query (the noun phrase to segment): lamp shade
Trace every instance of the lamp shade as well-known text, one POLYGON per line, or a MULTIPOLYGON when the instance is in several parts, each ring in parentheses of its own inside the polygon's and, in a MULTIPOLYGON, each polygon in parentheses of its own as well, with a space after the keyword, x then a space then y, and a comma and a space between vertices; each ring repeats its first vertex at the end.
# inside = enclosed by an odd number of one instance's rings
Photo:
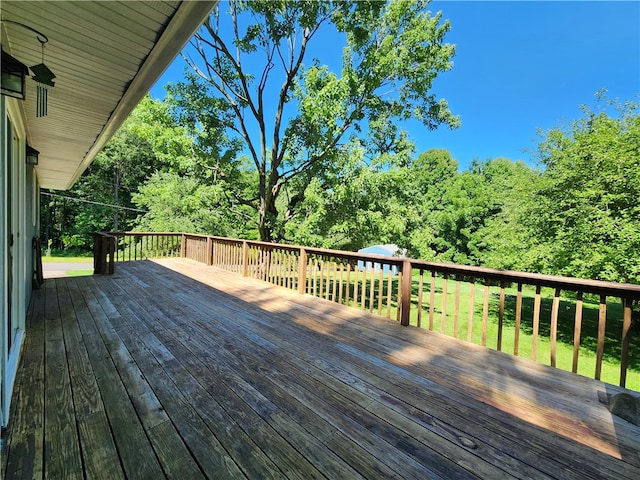
POLYGON ((25 79, 28 74, 28 70, 27 66, 23 64, 3 50, 2 49, 1 82, 1 94, 21 99, 25 99, 25 79))
POLYGON ((28 145, 26 147, 26 164, 35 166, 39 164, 38 163, 39 151, 28 145))

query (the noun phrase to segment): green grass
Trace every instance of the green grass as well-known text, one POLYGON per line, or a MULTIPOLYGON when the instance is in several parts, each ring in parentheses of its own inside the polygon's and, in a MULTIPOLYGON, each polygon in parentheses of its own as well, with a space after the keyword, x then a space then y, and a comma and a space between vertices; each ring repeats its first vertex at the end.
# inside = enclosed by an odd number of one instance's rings
POLYGON ((93 269, 90 269, 86 270, 69 270, 65 272, 66 275, 72 277, 84 276, 93 275, 93 269))
POLYGON ((42 259, 43 263, 86 263, 93 262, 93 257, 91 256, 85 257, 81 256, 71 257, 52 256, 48 257, 43 255, 42 259))

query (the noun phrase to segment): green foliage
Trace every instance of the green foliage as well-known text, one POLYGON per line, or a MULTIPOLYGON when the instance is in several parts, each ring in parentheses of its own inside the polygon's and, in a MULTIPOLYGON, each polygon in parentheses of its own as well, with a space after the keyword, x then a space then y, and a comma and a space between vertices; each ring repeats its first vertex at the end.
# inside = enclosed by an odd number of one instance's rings
POLYGON ((181 176, 175 173, 167 172, 159 172, 152 175, 133 197, 134 202, 141 207, 147 208, 149 212, 140 218, 136 230, 140 231, 163 232, 184 232, 209 234, 234 237, 239 236, 246 237, 248 232, 242 228, 242 219, 237 215, 231 216, 228 211, 217 207, 221 193, 217 187, 200 183, 197 178, 190 176, 181 176))
POLYGON ((640 120, 637 103, 621 104, 612 101, 608 106, 618 114, 611 117, 606 110, 594 112, 584 107, 584 117, 563 128, 550 130, 539 147, 540 160, 546 168, 529 211, 529 217, 538 234, 534 244, 536 248, 535 269, 542 271, 580 277, 616 281, 640 283, 640 169, 640 120))
MULTIPOLYGON (((168 105, 146 96, 94 160, 73 188, 63 194, 72 199, 43 195, 42 212, 44 235, 56 248, 76 247, 90 249, 95 231, 131 230, 137 223, 138 212, 132 196, 153 176, 154 172, 167 171, 182 173, 187 172, 197 174, 206 178, 194 152, 192 140, 183 128, 179 127, 169 113, 168 105)), ((152 221, 144 224, 150 226, 152 221)))
POLYGON ((286 235, 295 243, 330 248, 356 250, 377 242, 386 242, 398 237, 404 230, 404 221, 398 216, 399 210, 395 208, 396 198, 389 192, 399 184, 394 177, 399 172, 395 170, 386 172, 367 167, 353 169, 331 184, 331 188, 314 178, 304 192, 304 200, 299 209, 300 214, 291 219, 286 226, 286 235))
POLYGON ((522 162, 514 162, 501 158, 484 162, 474 161, 469 171, 458 173, 457 163, 446 150, 430 150, 422 154, 412 163, 403 169, 402 183, 396 190, 402 192, 398 202, 402 215, 406 220, 406 228, 403 236, 394 242, 404 248, 409 256, 430 260, 506 268, 512 268, 521 257, 519 247, 525 244, 514 244, 513 240, 518 232, 522 205, 528 201, 528 194, 537 180, 538 174, 522 162), (502 247, 509 245, 516 249, 510 253, 502 247))
MULTIPOLYGON (((443 42, 450 25, 438 15, 432 16, 426 9, 428 2, 301 2, 229 1, 227 13, 215 10, 193 43, 199 55, 197 59, 187 58, 193 70, 186 81, 172 87, 169 98, 174 114, 189 131, 210 168, 233 202, 253 209, 255 224, 262 240, 280 240, 291 234, 290 221, 302 218, 309 209, 302 205, 305 193, 335 192, 329 204, 340 204, 346 192, 336 192, 339 179, 352 174, 353 159, 348 158, 348 150, 355 144, 370 162, 406 162, 412 148, 397 121, 417 119, 429 130, 443 124, 456 127, 460 122, 450 111, 445 101, 431 93, 432 82, 438 74, 451 68, 454 46, 443 42), (332 31, 346 40, 344 45, 336 44, 335 56, 342 54, 342 71, 334 72, 314 59, 305 63, 320 30, 332 31), (246 153, 251 163, 251 172, 236 160, 240 151, 246 153)), ((352 235, 355 231, 337 227, 334 221, 335 236, 352 235)))

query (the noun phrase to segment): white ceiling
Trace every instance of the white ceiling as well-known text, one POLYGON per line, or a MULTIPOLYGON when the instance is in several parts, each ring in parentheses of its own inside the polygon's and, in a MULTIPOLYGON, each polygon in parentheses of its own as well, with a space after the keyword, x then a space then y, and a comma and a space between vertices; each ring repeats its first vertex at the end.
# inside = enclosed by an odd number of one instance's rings
POLYGON ((18 1, 2 0, 0 7, 2 18, 2 48, 27 66, 42 63, 42 48, 34 32, 10 22, 20 22, 48 36, 44 51, 44 62, 56 76, 55 87, 49 87, 48 116, 36 118, 36 83, 27 79, 26 99, 21 103, 26 120, 28 144, 40 152, 37 174, 42 188, 69 189, 143 96, 172 61, 201 24, 217 1, 18 1))

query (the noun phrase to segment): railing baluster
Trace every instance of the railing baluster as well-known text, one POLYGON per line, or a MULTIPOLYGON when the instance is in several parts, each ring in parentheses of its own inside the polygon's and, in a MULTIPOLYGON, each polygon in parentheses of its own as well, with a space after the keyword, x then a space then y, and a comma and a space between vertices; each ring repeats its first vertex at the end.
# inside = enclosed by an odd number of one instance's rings
POLYGON ((436 274, 435 270, 431 271, 430 293, 429 316, 429 330, 432 331, 434 327, 435 300, 435 293, 436 287, 435 282, 436 274))
POLYGON ((359 279, 359 272, 360 268, 358 263, 355 267, 354 270, 354 279, 353 300, 353 304, 354 308, 358 308, 358 301, 359 279))
POLYGON ((497 340, 497 350, 502 351, 503 332, 504 318, 505 294, 505 286, 503 282, 501 282, 500 285, 499 311, 498 325, 497 340))
POLYGON ((335 259, 335 257, 332 262, 333 278, 333 288, 332 293, 331 300, 335 302, 338 294, 338 274, 337 263, 335 259))
POLYGON ((598 331, 597 346, 596 355, 596 360, 595 379, 599 381, 601 377, 602 363, 604 351, 604 345, 606 330, 606 316, 607 310, 606 299, 606 295, 600 295, 600 302, 599 310, 598 331))
POLYGON ((319 262, 317 257, 318 256, 314 257, 313 272, 313 282, 312 295, 314 296, 318 296, 317 293, 317 280, 319 268, 319 262))
POLYGON ((338 298, 337 303, 343 304, 344 292, 344 264, 341 260, 339 263, 339 277, 338 294, 338 298))
POLYGON ((345 305, 349 306, 350 302, 351 284, 351 265, 353 264, 349 263, 351 262, 347 263, 346 284, 346 286, 345 305))
POLYGON ((324 294, 325 299, 329 299, 330 287, 330 280, 331 282, 330 274, 331 274, 329 265, 330 263, 328 257, 323 257, 322 261, 323 281, 323 294, 320 295, 321 299, 324 294))
POLYGON ((377 315, 381 316, 382 314, 382 304, 383 294, 384 272, 384 268, 381 268, 379 272, 378 287, 378 302, 377 315))
POLYGON ((288 261, 287 272, 289 289, 293 290, 297 290, 297 281, 298 273, 296 269, 299 263, 298 258, 295 251, 290 251, 288 257, 288 261))
POLYGON ((454 338, 458 338, 459 323, 460 301, 461 286, 460 277, 456 276, 455 278, 456 282, 455 294, 454 305, 454 338))
POLYGON ((417 316, 417 327, 421 328, 422 321, 423 299, 423 290, 424 270, 420 268, 419 272, 418 293, 417 316))
POLYGON ((374 262, 373 267, 371 274, 370 281, 369 306, 369 312, 373 312, 374 310, 374 305, 375 283, 376 278, 375 274, 376 270, 376 265, 374 262))
POLYGON ((514 355, 518 357, 519 351, 519 344, 521 324, 522 310, 522 284, 518 283, 517 287, 516 304, 515 320, 514 343, 514 355))
POLYGON ((470 287, 469 308, 469 312, 467 332, 467 341, 472 343, 473 335, 473 322, 475 306, 474 298, 475 288, 475 278, 471 276, 470 281, 470 287))
POLYGON ((361 310, 366 310, 367 287, 367 282, 368 270, 366 261, 363 265, 363 275, 361 293, 360 303, 361 305, 361 310))
POLYGON ((297 264, 295 268, 297 268, 297 280, 296 278, 297 289, 299 293, 304 294, 309 293, 308 284, 310 275, 310 271, 309 258, 306 249, 300 248, 297 253, 297 264))
POLYGON ((484 283, 484 299, 483 303, 482 326, 482 346, 486 346, 487 342, 488 313, 489 297, 489 288, 490 284, 487 278, 484 283))
POLYGON ((324 263, 324 258, 320 258, 320 274, 319 287, 318 298, 322 298, 324 291, 324 267, 325 261, 324 263))
POLYGON ((560 300, 560 296, 561 290, 558 288, 556 288, 553 301, 552 308, 550 330, 550 365, 556 368, 556 362, 557 358, 556 351, 557 331, 558 325, 558 317, 560 300))
POLYGON ((532 352, 532 358, 535 362, 537 359, 537 347, 539 331, 540 320, 541 300, 541 286, 537 284, 536 289, 534 304, 533 325, 532 352))
POLYGON ((291 252, 286 250, 282 251, 282 257, 283 261, 282 266, 282 276, 283 278, 282 283, 284 288, 291 289, 290 282, 291 277, 290 273, 291 252))
POLYGON ((441 323, 440 332, 445 335, 446 331, 447 307, 447 290, 448 274, 444 274, 443 277, 442 289, 441 308, 441 323))
POLYGON ((620 377, 619 385, 622 387, 626 387, 626 381, 629 358, 630 332, 632 317, 631 301, 627 298, 622 299, 623 305, 623 323, 621 343, 622 347, 621 352, 620 377))
POLYGON ((391 317, 392 292, 393 286, 393 277, 394 275, 392 269, 389 269, 389 271, 387 275, 387 295, 386 299, 387 311, 386 316, 389 320, 391 317))
POLYGON ((403 260, 402 270, 401 299, 401 304, 399 309, 401 325, 406 326, 410 325, 410 312, 412 288, 412 263, 408 260, 403 260))
POLYGON ((325 295, 325 299, 329 300, 331 291, 332 278, 331 261, 328 256, 325 261, 326 268, 327 272, 326 273, 326 279, 325 284, 326 288, 325 295))
POLYGON ((290 289, 290 251, 282 251, 283 258, 282 269, 282 284, 285 288, 290 289))

